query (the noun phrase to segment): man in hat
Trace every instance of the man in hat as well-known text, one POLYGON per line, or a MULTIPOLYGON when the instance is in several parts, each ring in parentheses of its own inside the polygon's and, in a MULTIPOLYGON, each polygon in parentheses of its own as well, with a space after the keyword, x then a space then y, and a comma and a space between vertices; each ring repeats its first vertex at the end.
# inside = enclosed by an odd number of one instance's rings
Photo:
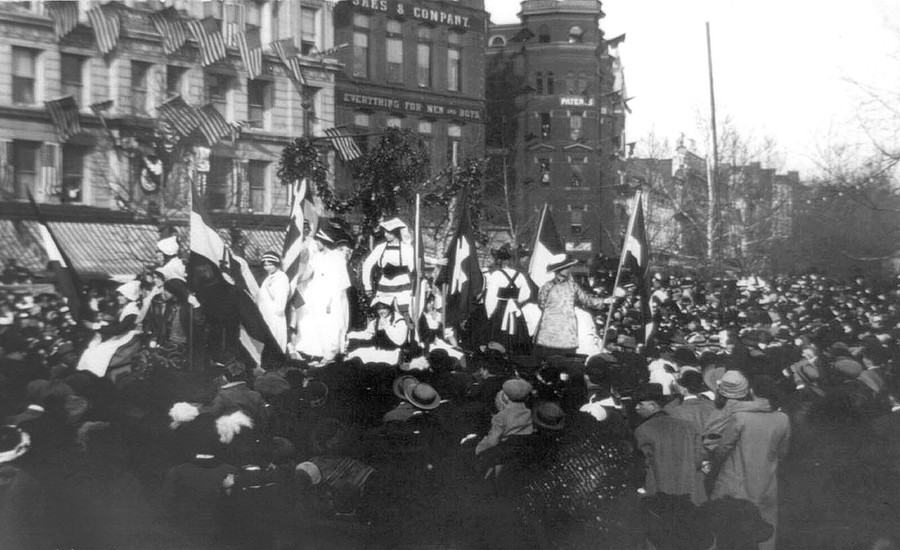
POLYGON ((382 222, 379 227, 384 231, 385 241, 377 245, 367 257, 363 263, 361 276, 366 293, 371 295, 374 286, 375 297, 387 299, 388 303, 395 299, 401 313, 408 314, 413 288, 413 275, 415 268, 415 253, 413 247, 403 241, 402 232, 407 226, 398 217, 382 222), (378 276, 373 274, 377 266, 378 276))
POLYGON ((492 417, 490 431, 476 446, 474 454, 478 455, 491 448, 495 447, 508 438, 513 436, 528 435, 534 432, 532 413, 524 403, 531 396, 532 386, 527 382, 520 379, 510 379, 503 383, 502 389, 498 396, 499 412, 492 417))
POLYGON ((636 412, 645 420, 635 431, 635 438, 639 449, 644 456, 646 472, 644 486, 647 495, 651 496, 657 493, 666 493, 672 495, 689 495, 694 504, 699 505, 706 501, 703 476, 701 469, 703 455, 699 434, 687 421, 672 417, 664 411, 665 397, 659 384, 647 383, 640 388, 635 397, 636 412))
POLYGON ((288 277, 281 269, 281 257, 277 252, 268 251, 262 255, 262 264, 267 275, 260 286, 257 298, 257 304, 261 314, 277 344, 282 351, 287 351, 287 329, 286 308, 290 293, 290 285, 288 277))
POLYGON ((538 293, 538 304, 542 310, 542 315, 535 340, 537 355, 545 357, 556 355, 574 355, 578 347, 578 331, 575 306, 594 309, 599 309, 605 301, 602 297, 590 295, 579 286, 571 276, 571 268, 578 263, 575 259, 566 259, 548 266, 547 270, 554 273, 554 278, 543 285, 538 293))

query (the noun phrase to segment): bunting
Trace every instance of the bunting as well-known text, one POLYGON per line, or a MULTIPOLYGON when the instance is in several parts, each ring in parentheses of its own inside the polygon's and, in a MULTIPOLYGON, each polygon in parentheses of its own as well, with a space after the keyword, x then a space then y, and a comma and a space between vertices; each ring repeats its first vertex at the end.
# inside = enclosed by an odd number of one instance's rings
POLYGON ((256 79, 261 75, 263 70, 261 37, 259 28, 254 28, 237 34, 237 41, 242 60, 251 79, 256 79))
POLYGON ((54 25, 54 31, 57 39, 61 39, 74 31, 78 24, 78 3, 71 0, 49 0, 44 4, 48 14, 52 20, 54 25))
POLYGON ((227 53, 223 36, 220 30, 217 20, 211 17, 208 17, 202 20, 196 20, 188 21, 187 25, 196 41, 198 42, 200 51, 200 61, 202 66, 206 67, 226 58, 227 53))
POLYGON ((45 103, 58 134, 60 142, 65 142, 72 136, 81 132, 82 130, 79 111, 77 103, 72 96, 66 96, 64 97, 44 102, 45 103))
POLYGON ((87 11, 87 16, 92 26, 96 43, 100 52, 105 55, 111 53, 117 46, 120 34, 120 21, 118 15, 109 9, 104 10, 100 5, 87 11))
POLYGON ((287 70, 289 78, 302 85, 306 85, 305 77, 302 72, 300 61, 298 57, 299 51, 296 47, 292 38, 288 38, 273 42, 272 41, 271 46, 273 50, 279 58, 287 70))
POLYGON ((186 42, 188 38, 186 27, 174 7, 171 6, 162 10, 152 13, 149 17, 157 32, 161 35, 164 53, 168 55, 172 54, 179 50, 186 42))

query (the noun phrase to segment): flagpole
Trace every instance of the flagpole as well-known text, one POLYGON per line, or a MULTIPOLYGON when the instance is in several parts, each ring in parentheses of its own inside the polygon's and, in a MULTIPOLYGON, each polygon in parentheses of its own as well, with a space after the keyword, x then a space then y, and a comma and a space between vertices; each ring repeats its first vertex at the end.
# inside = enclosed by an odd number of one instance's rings
POLYGON ((411 333, 415 341, 419 341, 418 327, 418 323, 421 312, 422 301, 421 297, 422 265, 420 261, 421 247, 421 194, 417 192, 415 201, 414 244, 414 258, 415 272, 412 302, 412 329, 411 333))
MULTIPOLYGON (((615 280, 612 292, 613 302, 610 303, 600 348, 603 351, 607 342, 608 330, 615 307, 615 293, 619 286, 622 268, 624 263, 625 255, 625 247, 623 246, 620 256, 615 280)), ((641 200, 641 191, 637 190, 635 197, 635 205, 632 210, 627 230, 626 237, 632 235, 637 211, 637 205, 641 200)))

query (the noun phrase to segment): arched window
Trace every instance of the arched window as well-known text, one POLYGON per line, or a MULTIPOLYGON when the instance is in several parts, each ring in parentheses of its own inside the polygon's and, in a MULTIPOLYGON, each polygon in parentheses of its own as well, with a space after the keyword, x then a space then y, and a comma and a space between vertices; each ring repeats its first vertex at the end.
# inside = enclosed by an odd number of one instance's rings
POLYGON ((499 35, 491 38, 489 42, 490 47, 506 47, 506 41, 504 37, 499 35))
POLYGON ((549 27, 545 24, 539 28, 538 34, 539 42, 542 43, 549 43, 551 40, 549 27))
POLYGON ((584 36, 584 31, 582 27, 576 25, 569 29, 568 40, 569 43, 582 43, 584 36))

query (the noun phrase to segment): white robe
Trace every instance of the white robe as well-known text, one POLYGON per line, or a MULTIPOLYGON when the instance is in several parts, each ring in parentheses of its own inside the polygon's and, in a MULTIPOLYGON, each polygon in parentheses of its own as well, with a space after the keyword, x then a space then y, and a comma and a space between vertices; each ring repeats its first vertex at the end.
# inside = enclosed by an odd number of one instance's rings
POLYGON ((304 302, 303 313, 298 322, 298 338, 296 350, 309 356, 322 357, 328 362, 346 349, 346 336, 349 325, 349 302, 346 290, 351 286, 347 265, 346 255, 343 250, 325 250, 314 255, 307 268, 311 273, 302 295, 304 302))
MULTIPOLYGON (((130 331, 103 340, 101 333, 96 334, 81 355, 76 370, 90 372, 101 378, 105 376, 112 358, 121 347, 131 342, 141 331, 136 327, 130 331)), ((119 315, 120 321, 131 315, 140 315, 139 306, 134 302, 130 302, 124 305, 119 315)))
POLYGON ((287 330, 286 307, 290 292, 290 284, 287 276, 284 272, 279 270, 267 276, 260 286, 257 298, 257 305, 263 318, 277 343, 284 352, 287 348, 287 330))

